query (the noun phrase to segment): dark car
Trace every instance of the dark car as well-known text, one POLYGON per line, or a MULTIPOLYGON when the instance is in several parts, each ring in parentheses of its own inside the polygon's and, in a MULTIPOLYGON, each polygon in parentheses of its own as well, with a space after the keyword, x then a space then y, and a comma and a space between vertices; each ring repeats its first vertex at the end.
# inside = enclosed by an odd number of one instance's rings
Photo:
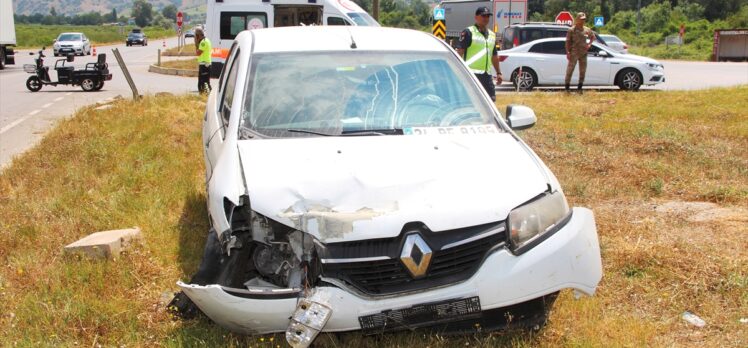
POLYGON ((195 36, 194 31, 193 29, 189 29, 191 30, 187 30, 184 34, 185 39, 186 38, 193 37, 195 36))
POLYGON ((126 46, 138 45, 147 46, 148 42, 147 41, 147 37, 142 33, 137 33, 133 32, 128 35, 128 36, 126 40, 126 46))
MULTIPOLYGON (((504 50, 512 48, 535 40, 556 37, 565 37, 570 27, 566 25, 547 22, 530 22, 526 23, 516 23, 506 27, 503 32, 501 40, 501 49, 504 50)), ((603 39, 596 33, 596 40, 602 44, 607 45, 603 39)))

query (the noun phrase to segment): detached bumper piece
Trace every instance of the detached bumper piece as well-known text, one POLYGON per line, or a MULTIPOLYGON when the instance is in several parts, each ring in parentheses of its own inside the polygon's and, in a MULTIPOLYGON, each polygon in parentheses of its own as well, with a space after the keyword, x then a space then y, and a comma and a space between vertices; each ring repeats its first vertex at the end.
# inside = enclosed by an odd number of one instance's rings
POLYGON ((313 295, 311 299, 304 298, 300 300, 298 305, 291 318, 290 323, 285 335, 287 340, 292 347, 297 348, 306 348, 311 344, 324 327, 332 314, 332 310, 328 305, 315 301, 313 295))

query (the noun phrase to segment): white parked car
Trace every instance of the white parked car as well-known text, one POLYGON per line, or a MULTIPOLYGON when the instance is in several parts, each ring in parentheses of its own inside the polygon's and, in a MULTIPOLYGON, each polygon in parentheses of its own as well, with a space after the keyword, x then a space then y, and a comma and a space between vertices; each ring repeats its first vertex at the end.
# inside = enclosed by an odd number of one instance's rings
POLYGON ((423 32, 390 28, 317 26, 262 29, 241 32, 236 38, 217 86, 208 98, 203 131, 209 215, 211 227, 201 268, 189 283, 178 282, 185 295, 211 319, 230 330, 249 334, 284 332, 292 346, 307 346, 320 331, 362 330, 376 332, 442 325, 457 331, 489 330, 512 324, 541 325, 558 291, 570 288, 592 296, 602 276, 600 252, 593 211, 570 207, 554 174, 512 130, 531 127, 537 119, 530 108, 510 105, 506 122, 472 73, 450 47, 439 39, 423 32))
POLYGON ((89 40, 83 33, 77 32, 72 32, 68 33, 62 33, 54 40, 53 47, 53 52, 54 56, 73 54, 76 55, 90 55, 91 51, 91 45, 89 40))
POLYGON ((605 42, 608 46, 619 52, 624 54, 628 53, 628 45, 615 35, 609 34, 598 34, 605 42))
MULTIPOLYGON (((537 86, 543 86, 564 85, 566 68, 568 63, 565 50, 565 38, 548 38, 534 41, 499 53, 500 57, 500 68, 503 76, 509 76, 515 87, 524 90, 530 90, 537 86)), ((595 42, 588 52, 587 67, 584 86, 617 86, 625 90, 637 90, 643 85, 654 85, 665 82, 664 67, 660 62, 650 58, 629 54, 624 54, 616 52, 610 48, 595 42)), ((571 84, 576 85, 578 81, 578 64, 573 74, 571 84)))

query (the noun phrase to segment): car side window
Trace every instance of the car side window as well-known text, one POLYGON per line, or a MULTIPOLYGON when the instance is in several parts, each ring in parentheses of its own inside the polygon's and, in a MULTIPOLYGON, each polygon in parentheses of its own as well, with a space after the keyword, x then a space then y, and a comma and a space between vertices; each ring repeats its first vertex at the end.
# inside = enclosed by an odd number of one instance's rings
POLYGON ((344 18, 336 17, 328 17, 327 21, 327 25, 334 26, 332 25, 345 26, 350 24, 343 19, 344 18))
POLYGON ((224 87, 222 98, 219 111, 221 115, 224 132, 228 125, 231 113, 232 102, 233 102, 239 64, 237 62, 240 51, 237 49, 226 77, 226 83, 224 87))
POLYGON ((526 29, 521 32, 521 37, 520 44, 529 42, 543 38, 543 33, 541 29, 526 29))
POLYGON ((598 56, 598 54, 600 50, 599 48, 593 45, 589 48, 588 52, 588 56, 598 56))
MULTIPOLYGON (((219 84, 218 82, 219 87, 218 92, 219 90, 219 96, 222 91, 223 91, 224 87, 224 80, 228 66, 230 64, 225 64, 221 72, 219 79, 219 84)), ((235 55, 231 55, 237 46, 236 41, 231 47, 227 57, 231 57, 232 60, 234 56, 235 55)), ((227 63, 229 63, 228 60, 227 63)))
POLYGON ((565 54, 565 49, 564 42, 560 41, 553 41, 551 42, 545 42, 536 44, 530 48, 530 52, 538 53, 551 54, 565 54))

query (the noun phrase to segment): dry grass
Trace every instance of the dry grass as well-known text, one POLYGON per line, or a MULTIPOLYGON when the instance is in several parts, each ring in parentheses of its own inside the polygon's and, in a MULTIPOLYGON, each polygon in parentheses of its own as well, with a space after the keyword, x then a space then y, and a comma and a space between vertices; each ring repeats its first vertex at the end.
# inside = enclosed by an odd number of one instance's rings
MULTIPOLYGON (((497 104, 522 103, 533 107, 539 116, 537 126, 520 134, 555 172, 573 204, 591 207, 596 214, 605 274, 595 297, 574 300, 570 292, 561 292, 547 326, 538 333, 510 332, 445 338, 420 332, 368 337, 356 334, 322 335, 317 344, 326 347, 576 346, 748 346, 748 325, 738 321, 748 316, 748 156, 748 87, 692 92, 591 92, 582 97, 543 92, 500 95, 497 104), (663 205, 671 201, 710 201, 723 208, 700 213, 693 207, 663 205), (707 327, 696 330, 679 318, 686 309, 706 319, 707 327)), ((175 290, 174 281, 186 278, 196 270, 207 228, 200 133, 204 102, 198 96, 147 98, 139 103, 120 101, 108 110, 85 109, 50 132, 39 146, 15 160, 0 176, 0 254, 4 267, 0 269, 0 342, 29 346, 46 345, 211 346, 215 345, 273 347, 285 344, 282 336, 243 337, 229 333, 203 318, 189 321, 172 320, 163 309, 162 293, 175 290), (83 262, 62 257, 61 247, 93 231, 133 226, 141 226, 147 243, 113 262, 83 262)))
POLYGON ((197 70, 198 66, 197 62, 194 58, 192 59, 168 60, 162 60, 160 67, 169 68, 181 69, 192 70, 197 70))
POLYGON ((184 46, 180 49, 179 47, 173 47, 169 48, 162 52, 163 57, 164 56, 196 56, 195 51, 195 46, 193 42, 192 44, 188 44, 184 46))

